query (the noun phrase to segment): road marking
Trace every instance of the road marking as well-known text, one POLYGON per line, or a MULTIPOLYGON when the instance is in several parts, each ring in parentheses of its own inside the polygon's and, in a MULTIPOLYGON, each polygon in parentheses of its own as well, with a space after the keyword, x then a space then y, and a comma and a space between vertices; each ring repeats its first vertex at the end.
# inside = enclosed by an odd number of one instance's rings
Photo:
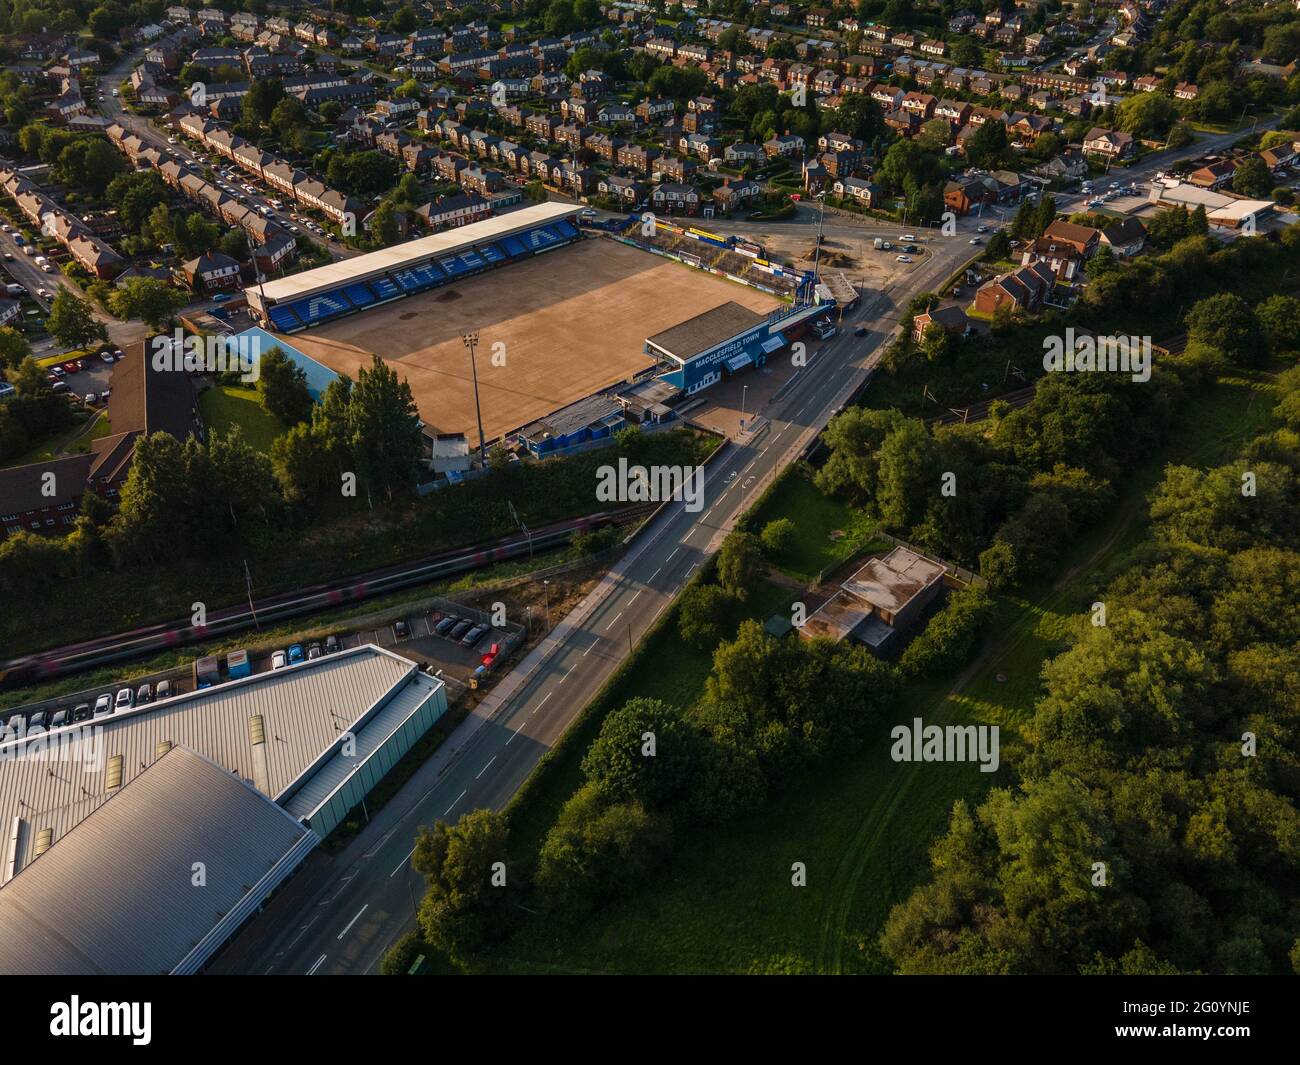
POLYGON ((635 601, 635 600, 641 593, 640 588, 628 601, 628 605, 635 601))
POLYGON ((495 760, 497 756, 495 754, 476 776, 476 780, 482 777, 482 776, 487 770, 495 760))
POLYGON ((395 869, 390 874, 390 879, 393 877, 404 868, 407 862, 413 856, 415 848, 413 847, 411 851, 403 859, 395 869))
POLYGON ((451 812, 460 800, 466 793, 467 789, 462 791, 455 801, 448 807, 443 816, 445 816, 451 812))
POLYGON ((588 647, 583 653, 582 657, 586 657, 597 644, 599 642, 599 638, 595 638, 588 647))
POLYGON ((362 907, 348 924, 344 928, 337 937, 338 940, 342 940, 360 918, 368 907, 368 903, 362 906, 362 907))
POLYGON ((306 975, 314 975, 321 965, 325 962, 327 955, 323 954, 319 958, 308 971, 306 975))
POLYGON ((671 561, 673 557, 677 554, 680 549, 680 547, 676 548, 672 552, 665 561, 665 564, 671 561))
POLYGON ((698 562, 691 564, 690 568, 686 571, 686 578, 689 579, 691 575, 698 566, 698 562))
POLYGON ((650 577, 646 583, 649 584, 655 579, 661 571, 663 567, 661 565, 650 577))
POLYGON ((506 742, 506 746, 517 736, 524 726, 525 722, 521 722, 519 726, 515 729, 510 738, 506 742))
POLYGON ((543 699, 538 705, 532 712, 534 714, 540 710, 554 693, 550 691, 543 699))
POLYGON ((607 631, 617 622, 622 615, 623 611, 619 611, 619 613, 614 616, 606 627, 607 631))

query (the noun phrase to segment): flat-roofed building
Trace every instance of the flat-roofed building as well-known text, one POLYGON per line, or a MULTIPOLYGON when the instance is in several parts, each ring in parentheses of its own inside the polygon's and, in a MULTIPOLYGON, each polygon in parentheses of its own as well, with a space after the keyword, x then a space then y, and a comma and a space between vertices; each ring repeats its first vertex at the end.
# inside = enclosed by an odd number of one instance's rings
POLYGON ((841 585, 840 589, 810 616, 799 630, 801 636, 810 639, 821 637, 839 641, 851 637, 876 650, 882 650, 893 641, 897 633, 912 626, 941 590, 945 566, 905 547, 895 547, 886 555, 869 561, 841 585))

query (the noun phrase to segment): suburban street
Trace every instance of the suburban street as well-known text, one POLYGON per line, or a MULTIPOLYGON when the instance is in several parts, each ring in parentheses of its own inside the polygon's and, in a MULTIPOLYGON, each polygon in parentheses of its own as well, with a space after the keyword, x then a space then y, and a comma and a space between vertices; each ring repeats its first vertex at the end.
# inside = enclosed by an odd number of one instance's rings
POLYGON ((899 306, 916 293, 937 287, 970 257, 973 219, 953 238, 934 237, 930 252, 891 289, 864 296, 864 304, 847 316, 840 334, 822 346, 781 397, 768 405, 753 439, 733 441, 709 466, 703 511, 688 514, 679 501, 666 508, 644 529, 598 587, 511 673, 337 858, 300 875, 283 907, 275 904, 237 940, 215 970, 269 973, 356 974, 374 972, 390 944, 411 926, 424 883, 409 863, 416 829, 440 819, 452 821, 471 809, 504 807, 536 765, 668 605, 762 489, 803 450, 873 367, 897 322, 899 306), (851 335, 859 324, 869 330, 863 339, 851 335))

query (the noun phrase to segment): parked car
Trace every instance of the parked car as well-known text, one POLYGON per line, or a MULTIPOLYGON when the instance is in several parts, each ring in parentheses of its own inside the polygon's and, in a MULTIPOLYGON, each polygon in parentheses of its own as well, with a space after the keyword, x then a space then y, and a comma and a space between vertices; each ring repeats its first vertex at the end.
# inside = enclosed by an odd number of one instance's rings
POLYGON ((83 396, 83 402, 88 406, 94 406, 97 402, 97 396, 93 393, 88 393, 83 396))
POLYGON ((115 362, 112 352, 106 350, 100 352, 99 355, 104 364, 111 365, 115 362))
POLYGON ((154 695, 156 701, 171 697, 174 694, 171 681, 167 679, 158 682, 156 686, 154 695))
POLYGON ((97 697, 94 705, 93 714, 93 719, 98 719, 112 714, 114 710, 113 699, 112 695, 108 693, 104 693, 97 697))
POLYGON ((338 638, 334 635, 329 635, 326 639, 324 649, 326 654, 330 654, 338 652, 341 648, 338 638))
POLYGON ((322 657, 322 651, 320 643, 314 642, 307 647, 307 661, 313 661, 322 657))
POLYGON ((272 670, 278 670, 286 667, 288 663, 287 659, 286 652, 282 650, 278 650, 273 653, 271 661, 271 666, 272 670))
POLYGON ((49 726, 49 716, 47 711, 43 710, 38 710, 32 714, 28 720, 28 724, 27 728, 29 733, 36 730, 45 731, 49 726))
POLYGON ((980 237, 974 237, 969 240, 969 245, 979 245, 982 243, 980 237))
POLYGON ((303 647, 299 644, 295 643, 288 648, 288 663, 293 664, 304 661, 305 657, 303 647))
POLYGON ((57 379, 65 376, 67 371, 61 366, 54 366, 50 368, 49 373, 57 379))
POLYGON ((897 262, 900 263, 908 264, 913 262, 913 260, 910 256, 906 255, 899 255, 896 259, 897 262))
POLYGON ((404 639, 408 638, 410 634, 409 627, 406 621, 402 619, 398 619, 394 624, 394 632, 397 639, 404 639))
POLYGON ((79 372, 82 368, 79 361, 70 361, 70 362, 63 364, 61 368, 64 374, 79 372))
POLYGON ((128 687, 119 690, 116 695, 115 702, 115 710, 124 710, 132 708, 134 704, 134 692, 128 687))
POLYGON ((64 727, 72 723, 73 719, 71 710, 67 708, 59 708, 51 717, 49 726, 51 729, 64 727))
POLYGON ((461 619, 454 615, 448 615, 441 620, 435 627, 434 631, 437 636, 446 636, 451 630, 454 627, 461 622, 461 619))
POLYGON ((153 689, 151 683, 144 683, 137 689, 135 698, 137 706, 150 703, 153 699, 153 689))
POLYGON ((854 336, 860 338, 866 336, 867 330, 865 326, 858 326, 854 331, 854 336))
POLYGON ((468 647, 472 647, 483 637, 487 630, 486 626, 478 625, 470 629, 461 639, 462 646, 468 647))
POLYGON ((81 722, 90 719, 92 715, 92 706, 88 703, 82 703, 77 705, 73 708, 71 716, 73 722, 81 722))
POLYGON ((474 627, 472 622, 467 620, 463 620, 455 624, 448 633, 448 637, 454 641, 459 641, 470 629, 474 627))

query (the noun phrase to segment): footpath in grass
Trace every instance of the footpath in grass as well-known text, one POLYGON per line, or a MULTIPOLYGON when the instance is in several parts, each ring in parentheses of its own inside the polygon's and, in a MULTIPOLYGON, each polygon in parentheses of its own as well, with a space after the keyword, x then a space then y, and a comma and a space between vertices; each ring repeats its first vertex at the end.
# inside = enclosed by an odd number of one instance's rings
MULTIPOLYGON (((1265 425, 1272 399, 1263 375, 1226 378, 1213 391, 1192 399, 1162 453, 1135 467, 1109 519, 1072 546, 1056 584, 1001 600, 980 658, 959 678, 908 687, 891 717, 866 744, 735 823, 680 838, 672 859, 636 894, 569 928, 552 926, 519 935, 503 947, 492 968, 510 971, 591 971, 624 973, 761 972, 889 972, 877 941, 888 913, 927 873, 929 844, 945 828, 953 801, 978 802, 990 786, 1009 782, 1008 773, 981 774, 976 765, 894 763, 889 756, 889 728, 919 715, 927 724, 988 723, 1002 726, 1002 765, 1015 760, 1018 728, 1033 711, 1042 664, 1064 646, 1066 636, 1109 575, 1145 536, 1146 495, 1169 462, 1205 466, 1222 462, 1265 425), (790 885, 792 862, 806 863, 809 884, 801 889, 790 885)), ((543 811, 521 809, 511 817, 533 818, 528 843, 533 847, 559 807, 553 795, 543 811)), ((639 685, 662 684, 672 661, 644 655, 639 685)), ((576 766, 590 739, 565 752, 575 771, 564 781, 570 794, 579 781, 576 766)))
POLYGON ((232 427, 238 425, 246 442, 259 452, 268 453, 274 440, 286 431, 284 424, 264 407, 258 391, 234 386, 215 386, 205 390, 199 397, 200 412, 207 427, 222 434, 229 432, 232 427))

